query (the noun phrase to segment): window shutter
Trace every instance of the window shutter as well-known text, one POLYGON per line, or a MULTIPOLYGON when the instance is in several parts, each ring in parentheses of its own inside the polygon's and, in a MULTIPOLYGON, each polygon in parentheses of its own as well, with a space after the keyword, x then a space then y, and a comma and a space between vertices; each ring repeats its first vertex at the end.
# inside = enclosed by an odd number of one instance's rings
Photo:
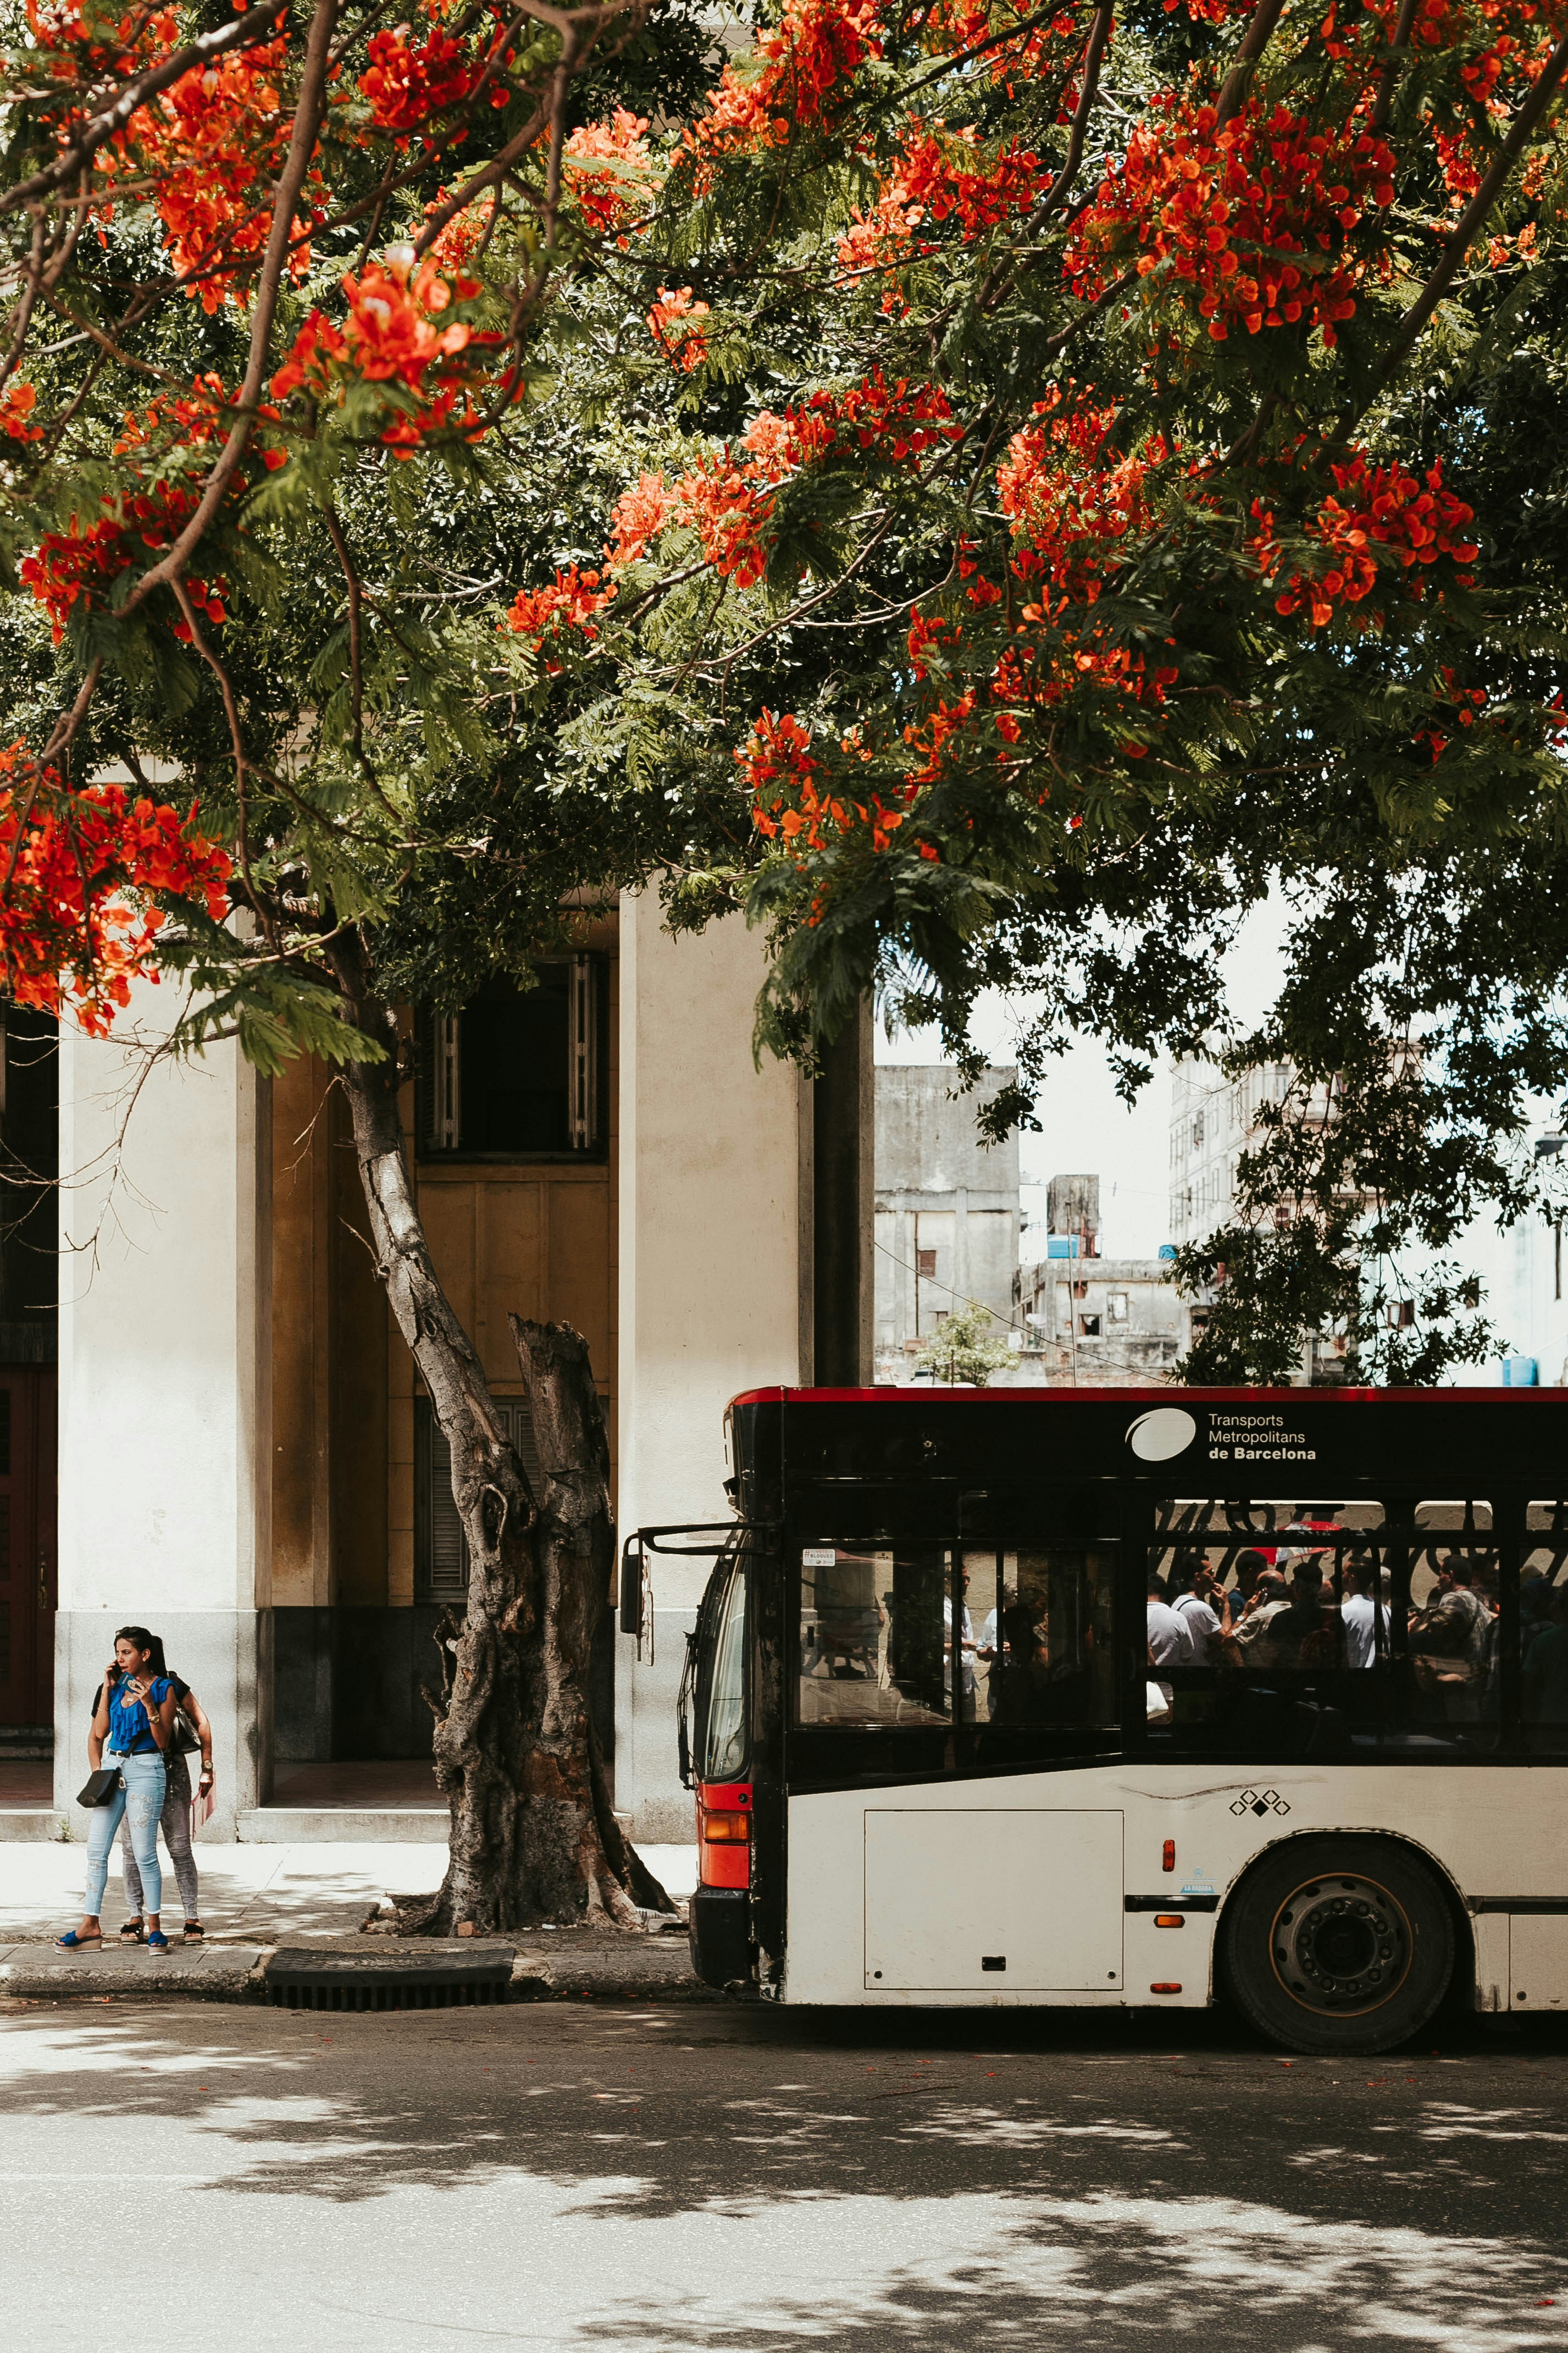
MULTIPOLYGON (((467 1593, 468 1565, 466 1540, 452 1492, 450 1450, 427 1398, 416 1402, 416 1588, 419 1601, 461 1603, 467 1593)), ((542 1475, 527 1398, 497 1399, 499 1416, 537 1497, 542 1475)))
POLYGON ((569 1081, 571 1148, 577 1151, 592 1151, 598 1142, 597 1002, 598 975, 596 958, 582 954, 569 959, 569 1081))
POLYGON ((438 1015, 426 1008, 416 1016, 416 1120, 418 1149, 422 1152, 456 1152, 460 1146, 460 1090, 459 1017, 438 1015))

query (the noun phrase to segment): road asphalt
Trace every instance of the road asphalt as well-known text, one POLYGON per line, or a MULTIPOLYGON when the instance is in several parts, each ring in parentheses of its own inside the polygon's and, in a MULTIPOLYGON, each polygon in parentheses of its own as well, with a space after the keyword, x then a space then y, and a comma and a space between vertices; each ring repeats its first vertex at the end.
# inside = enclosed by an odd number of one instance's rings
POLYGON ((785 2012, 757 2007, 555 2004, 434 2013, 340 2015, 127 2000, 0 2003, 0 2181, 4 2181, 5 2342, 26 2348, 160 2338, 254 2353, 427 2353, 442 2345, 626 2353, 962 2353, 989 2345, 1046 2352, 1498 2353, 1568 2346, 1568 2256, 1562 2179, 1568 2145, 1568 2029, 1561 2020, 1446 2029, 1434 2046, 1373 2062, 1287 2060, 1222 2015, 785 2012))

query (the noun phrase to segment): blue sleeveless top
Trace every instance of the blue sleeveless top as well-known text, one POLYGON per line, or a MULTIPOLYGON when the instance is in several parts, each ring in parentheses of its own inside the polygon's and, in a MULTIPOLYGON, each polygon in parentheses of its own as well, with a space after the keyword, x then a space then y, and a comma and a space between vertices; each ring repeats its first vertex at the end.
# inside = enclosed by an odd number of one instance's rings
MULTIPOLYGON (((120 1754, 157 1752, 158 1745, 149 1729, 146 1710, 140 1701, 130 1702, 121 1698, 122 1683, 115 1686, 110 1699, 108 1750, 120 1754)), ((148 1685, 148 1701, 157 1707, 173 1688, 168 1678, 153 1678, 148 1685)))

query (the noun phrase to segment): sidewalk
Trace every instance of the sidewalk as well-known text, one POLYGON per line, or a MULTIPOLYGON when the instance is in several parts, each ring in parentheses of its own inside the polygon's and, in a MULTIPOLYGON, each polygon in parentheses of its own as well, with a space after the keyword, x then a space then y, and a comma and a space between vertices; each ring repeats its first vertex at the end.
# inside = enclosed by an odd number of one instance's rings
MULTIPOLYGON (((79 1918, 86 1850, 82 1843, 0 1842, 0 1997, 171 1996, 242 2000, 258 1996, 261 1968, 275 1947, 346 1946, 368 1956, 425 1956, 442 1948, 474 1951, 469 1940, 360 1939, 359 1931, 369 1911, 390 1897, 428 1892, 438 1885, 446 1862, 446 1844, 321 1843, 268 1846, 243 1843, 196 1847, 205 1943, 187 1948, 178 1941, 179 1907, 172 1873, 165 1865, 173 1942, 166 1957, 119 1945, 117 1932, 125 1913, 118 1846, 112 1859, 103 1916, 106 1945, 73 1956, 55 1949, 54 1937, 79 1918)), ((640 1938, 612 1930, 544 1928, 514 1933, 505 1940, 518 1949, 517 1976, 534 1998, 710 1999, 691 1975, 684 1936, 665 1934, 640 1938)), ((648 1846, 638 1850, 671 1894, 685 1899, 695 1885, 696 1847, 648 1846)))
MULTIPOLYGON (((201 1882, 202 1918, 210 1941, 258 1947, 356 1935, 372 1906, 389 1899, 433 1891, 439 1885, 446 1863, 446 1841, 420 1845, 312 1841, 295 1845, 209 1844, 198 1840, 195 1849, 201 1882)), ((51 1941, 79 1920, 86 1863, 86 1843, 0 1842, 0 1947, 51 1941)), ((671 1895, 685 1900, 696 1883, 696 1847, 653 1845, 638 1850, 671 1895)), ((103 1923, 106 1938, 113 1940, 125 1910, 118 1842, 111 1858, 103 1923)), ((172 1870, 162 1850, 166 1889, 165 1919, 177 1924, 181 1912, 172 1870)))

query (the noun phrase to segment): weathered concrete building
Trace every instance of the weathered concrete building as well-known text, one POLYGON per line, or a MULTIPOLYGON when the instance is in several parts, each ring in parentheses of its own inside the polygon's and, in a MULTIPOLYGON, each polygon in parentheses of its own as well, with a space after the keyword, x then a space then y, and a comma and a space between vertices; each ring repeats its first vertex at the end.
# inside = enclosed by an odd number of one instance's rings
POLYGON ((879 1379, 899 1378, 911 1356, 950 1314, 975 1303, 988 1309, 1002 1331, 1013 1328, 1019 1229, 1019 1165, 1016 1130, 1003 1143, 987 1145, 976 1131, 976 1109, 1016 1078, 1013 1068, 991 1067, 972 1092, 959 1092, 959 1074, 952 1065, 882 1065, 875 1072, 875 1354, 879 1379))
POLYGON ((1183 1306, 1169 1280, 1169 1265, 1158 1261, 1073 1256, 1054 1256, 1018 1269, 1017 1306, 1026 1335, 1017 1378, 1048 1385, 1137 1386, 1166 1378, 1183 1346, 1183 1306))

